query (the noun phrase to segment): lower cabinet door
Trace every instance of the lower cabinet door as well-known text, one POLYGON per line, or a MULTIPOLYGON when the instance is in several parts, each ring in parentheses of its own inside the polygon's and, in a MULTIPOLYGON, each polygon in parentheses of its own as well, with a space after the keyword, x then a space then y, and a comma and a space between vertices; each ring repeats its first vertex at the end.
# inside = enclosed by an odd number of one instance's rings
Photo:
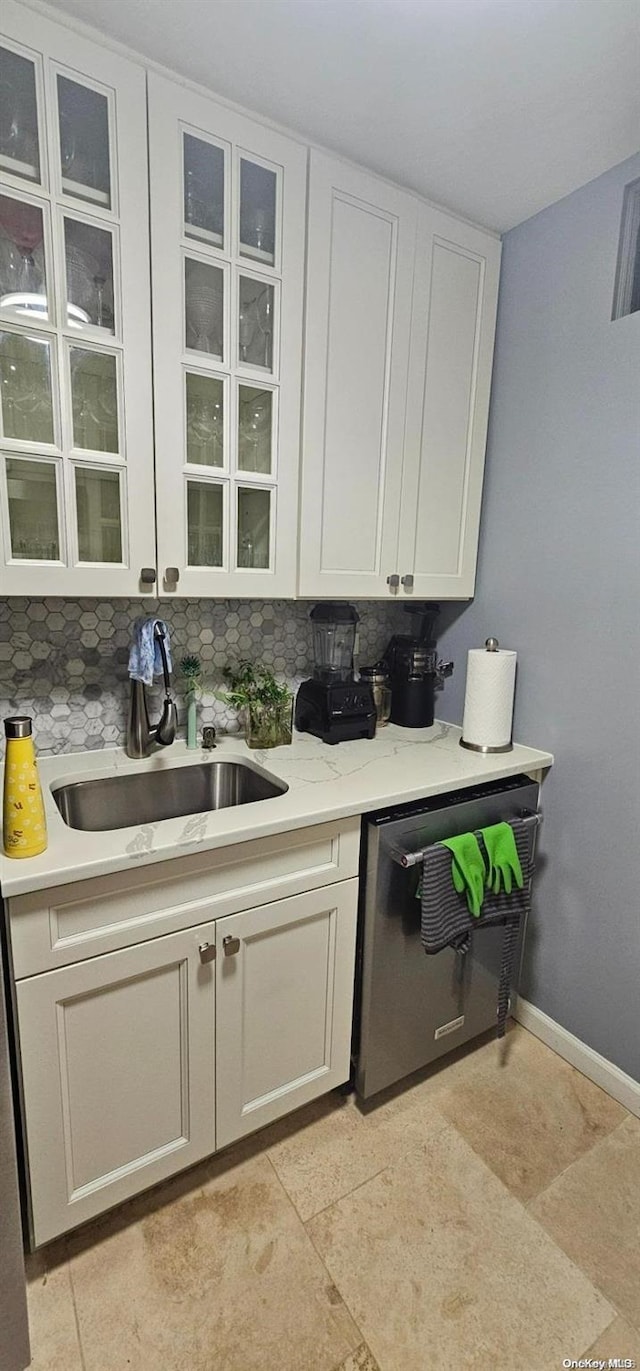
POLYGON ((349 1077, 358 882, 354 879, 233 915, 218 922, 216 1025, 217 1062, 216 1109, 217 1144, 219 1148, 273 1120, 346 1081, 349 1077))
POLYGON ((208 924, 23 980, 16 985, 34 1244, 41 1244, 215 1151, 214 1100, 215 961, 211 959, 216 924, 208 924))

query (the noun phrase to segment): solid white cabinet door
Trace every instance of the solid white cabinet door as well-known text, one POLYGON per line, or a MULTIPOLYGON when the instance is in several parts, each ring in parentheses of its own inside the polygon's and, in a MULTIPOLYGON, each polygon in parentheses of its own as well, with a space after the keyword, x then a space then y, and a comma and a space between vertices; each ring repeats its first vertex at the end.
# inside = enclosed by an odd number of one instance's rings
POLYGON ((153 582, 141 582, 141 568, 155 569, 155 543, 145 70, 136 64, 13 0, 5 0, 0 17, 0 81, 4 115, 12 127, 0 147, 0 584, 5 594, 109 596, 153 591, 153 582))
POLYGON ((215 944, 215 924, 209 924, 24 980, 16 986, 34 1243, 38 1246, 214 1151, 214 1049, 215 961, 200 961, 199 944, 215 944))
POLYGON ((163 592, 180 595, 293 596, 296 578, 304 249, 307 150, 303 145, 169 79, 149 73, 149 121, 158 546, 163 592))
POLYGON ((417 239, 412 342, 399 545, 400 575, 412 575, 413 583, 401 583, 400 595, 438 599, 472 597, 474 587, 495 329, 501 244, 495 237, 425 205, 420 208, 417 239))
POLYGON ((385 597, 393 593, 386 578, 399 572, 397 552, 417 207, 416 198, 353 166, 312 151, 310 162, 299 593, 303 596, 385 597))
POLYGON ((349 1076, 358 881, 354 879, 229 917, 220 926, 217 971, 217 1144, 220 1148, 346 1081, 349 1076))

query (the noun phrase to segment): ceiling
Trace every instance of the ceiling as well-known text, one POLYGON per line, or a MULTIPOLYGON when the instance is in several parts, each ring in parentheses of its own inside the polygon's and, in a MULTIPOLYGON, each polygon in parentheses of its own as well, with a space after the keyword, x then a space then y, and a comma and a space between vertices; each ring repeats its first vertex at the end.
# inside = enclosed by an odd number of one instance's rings
POLYGON ((53 7, 82 19, 178 72, 482 224, 502 231, 514 226, 640 149, 640 0, 53 0, 53 7))

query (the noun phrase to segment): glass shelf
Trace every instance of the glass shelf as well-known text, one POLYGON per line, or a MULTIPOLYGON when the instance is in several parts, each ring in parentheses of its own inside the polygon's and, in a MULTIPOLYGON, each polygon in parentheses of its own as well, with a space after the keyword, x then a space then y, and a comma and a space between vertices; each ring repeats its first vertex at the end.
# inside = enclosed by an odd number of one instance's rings
POLYGON ((272 470, 272 412, 273 396, 272 391, 240 384, 238 388, 238 467, 240 471, 270 474, 272 470))
POLYGON ((60 561, 60 551, 56 468, 53 462, 44 462, 7 458, 6 469, 9 521, 12 557, 18 559, 48 561, 60 561))
POLYGON ((223 491, 221 485, 187 480, 187 562, 189 566, 204 567, 221 567, 223 563, 223 491))
POLYGON ((270 562, 270 528, 271 490, 244 487, 240 486, 238 492, 237 537, 237 566, 243 568, 268 569, 270 562))
POLYGON ((220 467, 224 466, 224 382, 219 378, 188 372, 185 377, 186 397, 186 454, 188 463, 220 467))
POLYGON ((73 347, 70 350, 70 364, 74 447, 82 449, 115 454, 119 452, 117 365, 115 355, 73 347))
POLYGON ((75 473, 78 544, 78 554, 80 562, 99 563, 122 563, 122 536, 120 482, 120 473, 116 471, 106 471, 88 467, 76 466, 75 473))
POLYGON ((23 320, 28 319, 35 323, 49 320, 49 308, 44 240, 44 212, 39 206, 2 194, 0 198, 0 308, 23 320))
POLYGON ((54 426, 52 388, 51 341, 35 336, 5 331, 0 333, 0 405, 2 416, 2 430, 4 438, 41 444, 54 444, 54 426))
POLYGON ((275 172, 245 158, 240 158, 240 240, 239 251, 241 255, 271 266, 275 264, 276 209, 277 176, 275 172))
POLYGON ((240 364, 255 367, 268 372, 273 371, 273 339, 275 296, 274 286, 269 283, 240 275, 238 297, 238 360, 240 364))
POLYGON ((79 327, 91 326, 103 329, 112 335, 115 330, 113 255, 113 241, 111 232, 65 215, 64 226, 65 254, 68 308, 73 307, 77 314, 69 318, 69 323, 79 327))
POLYGON ((29 181, 39 182, 41 178, 40 167, 35 66, 32 61, 9 49, 0 46, 0 169, 29 181))
POLYGON ((110 153, 109 142, 109 108, 106 96, 59 73, 57 79, 58 117, 62 188, 65 193, 111 209, 110 153))
POLYGON ((185 260, 185 340, 187 349, 206 353, 222 362, 224 347, 224 274, 221 268, 187 256, 185 260))
POLYGON ((185 235, 219 248, 224 246, 224 153, 221 148, 185 132, 183 136, 184 222, 185 235))

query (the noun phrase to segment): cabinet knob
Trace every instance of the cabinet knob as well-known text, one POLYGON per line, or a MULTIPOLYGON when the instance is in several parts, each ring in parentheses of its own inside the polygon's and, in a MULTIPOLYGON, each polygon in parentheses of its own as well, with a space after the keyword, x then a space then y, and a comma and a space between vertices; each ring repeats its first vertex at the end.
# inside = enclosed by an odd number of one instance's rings
POLYGON ((180 570, 176 567, 166 567, 164 574, 164 582, 165 588, 175 588, 180 578, 180 570))
POLYGON ((391 589, 396 590, 400 583, 400 579, 398 574, 394 573, 387 577, 387 583, 391 589))
POLYGON ((151 585, 155 584, 156 578, 156 570, 152 567, 142 567, 140 574, 140 580, 143 585, 151 585))
POLYGON ((216 956, 216 945, 208 942, 199 943, 199 951, 200 959, 203 964, 209 963, 215 960, 216 956))
POLYGON ((223 948, 225 957, 236 955, 240 949, 240 939, 227 934, 223 939, 223 948))
POLYGON ((413 589, 414 582, 414 578, 413 574, 407 574, 401 577, 401 582, 405 589, 405 590, 409 590, 413 589))

